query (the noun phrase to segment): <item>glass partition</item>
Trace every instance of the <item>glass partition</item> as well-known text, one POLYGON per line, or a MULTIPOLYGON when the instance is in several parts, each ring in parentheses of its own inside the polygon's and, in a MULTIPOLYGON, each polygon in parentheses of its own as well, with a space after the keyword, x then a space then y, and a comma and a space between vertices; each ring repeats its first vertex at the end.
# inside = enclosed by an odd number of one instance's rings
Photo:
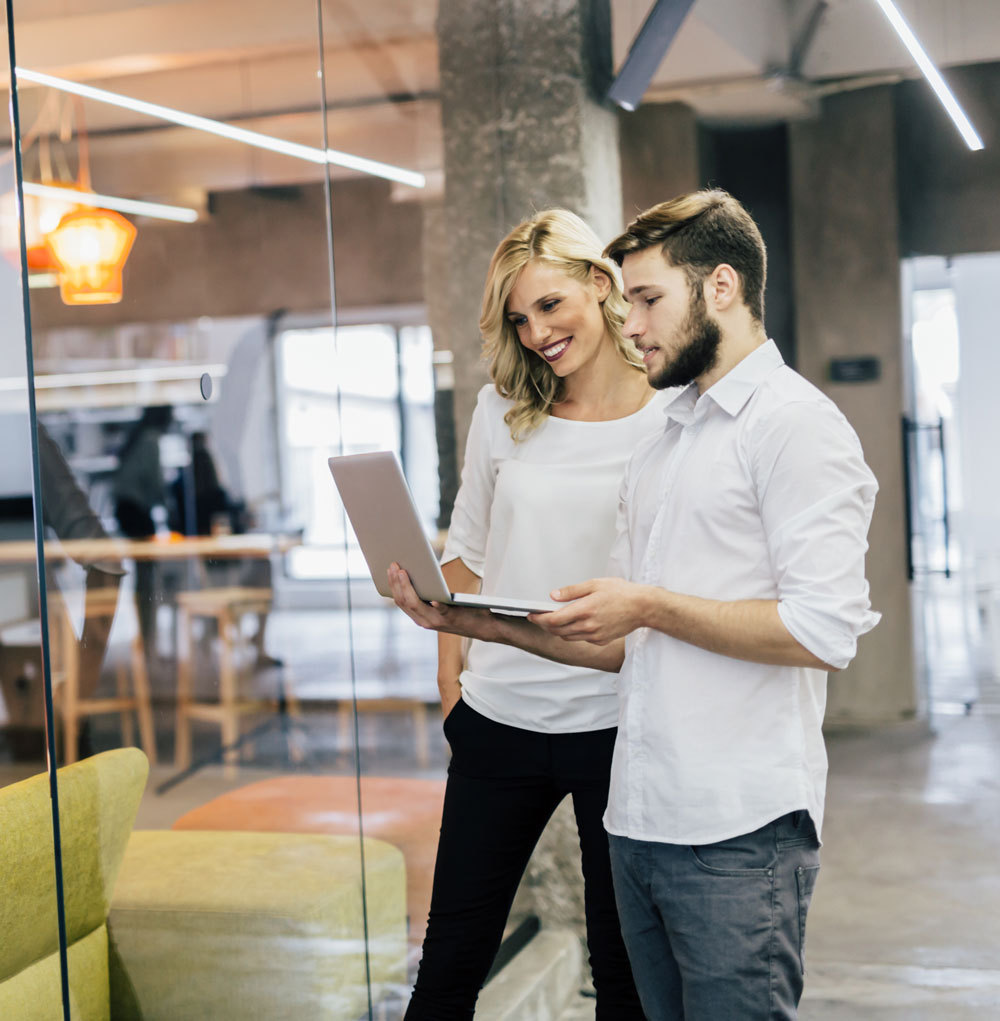
MULTIPOLYGON (((0 307, 4 309, 0 325, 0 642, 0 857, 3 861, 4 882, 0 902, 0 1016, 13 1017, 25 1002, 46 1016, 58 1016, 62 1008, 61 955, 62 899, 58 890, 50 776, 46 775, 46 703, 51 692, 43 648, 43 623, 39 609, 45 573, 40 570, 35 531, 35 464, 32 447, 28 348, 24 312, 24 283, 17 190, 16 137, 8 78, 2 89, 3 106, 11 116, 0 125, 0 307)), ((9 42, 6 17, 0 24, 0 42, 7 53, 9 42)))
MULTIPOLYGON (((281 5, 87 3, 76 8, 15 1, 37 434, 43 454, 40 499, 46 513, 47 578, 60 784, 74 826, 109 834, 100 848, 105 896, 91 904, 90 872, 66 868, 67 904, 74 905, 67 934, 71 994, 107 998, 112 1016, 211 1017, 328 1017, 354 1021, 401 999, 406 991, 407 865, 403 852, 380 833, 360 835, 355 683, 371 685, 392 642, 381 600, 358 600, 352 635, 345 576, 360 565, 345 536, 326 457, 376 445, 398 450, 428 427, 430 355, 425 325, 411 294, 404 311, 353 302, 353 321, 338 321, 332 293, 332 249, 367 250, 358 204, 380 211, 390 203, 389 183, 357 168, 327 176, 327 148, 378 159, 366 135, 332 138, 323 90, 319 4, 310 0, 281 5), (81 803, 76 778, 93 768, 119 793, 81 803), (356 216, 331 226, 331 200, 356 216), (103 991, 92 988, 94 955, 102 961, 103 991)), ((4 709, 37 739, 21 672, 4 709)), ((14 573, 3 589, 11 626, 18 624, 14 588, 31 584, 14 573)))

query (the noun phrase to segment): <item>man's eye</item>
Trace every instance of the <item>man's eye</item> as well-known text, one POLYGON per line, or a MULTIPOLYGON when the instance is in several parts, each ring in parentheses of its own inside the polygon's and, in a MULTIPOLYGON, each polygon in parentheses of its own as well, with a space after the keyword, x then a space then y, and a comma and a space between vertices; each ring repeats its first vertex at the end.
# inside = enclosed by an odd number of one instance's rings
POLYGON ((658 297, 651 297, 646 299, 647 307, 651 307, 656 304, 659 299, 658 297))

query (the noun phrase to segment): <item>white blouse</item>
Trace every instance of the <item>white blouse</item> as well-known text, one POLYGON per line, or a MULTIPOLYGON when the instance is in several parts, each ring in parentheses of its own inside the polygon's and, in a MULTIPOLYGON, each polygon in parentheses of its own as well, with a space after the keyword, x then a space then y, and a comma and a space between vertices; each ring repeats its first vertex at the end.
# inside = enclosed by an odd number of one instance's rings
MULTIPOLYGON (((665 427, 663 410, 670 396, 658 392, 640 411, 617 420, 593 422, 549 417, 523 441, 514 443, 503 417, 512 405, 489 384, 481 390, 468 435, 464 466, 442 562, 459 558, 482 579, 482 592, 513 597, 546 597, 552 589, 606 575, 615 532, 619 485, 630 456, 640 440, 665 427)), ((587 731, 617 726, 616 674, 559 664, 508 646, 472 641, 461 680, 466 704, 492 720, 532 731, 557 733, 587 731)))

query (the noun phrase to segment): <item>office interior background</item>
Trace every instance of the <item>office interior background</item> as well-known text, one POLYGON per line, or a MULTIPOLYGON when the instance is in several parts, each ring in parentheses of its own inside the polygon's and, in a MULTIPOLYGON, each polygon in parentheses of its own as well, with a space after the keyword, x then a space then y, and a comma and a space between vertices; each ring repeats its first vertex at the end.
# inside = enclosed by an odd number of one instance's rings
MULTIPOLYGON (((1000 258, 1000 7, 992 0, 897 0, 897 5, 984 143, 970 148, 876 0, 284 0, 8 0, 4 86, 12 117, 0 129, 0 859, 0 1016, 18 1019, 72 1017, 400 1019, 420 956, 448 754, 437 705, 435 642, 376 593, 326 467, 329 455, 384 449, 398 452, 429 536, 446 531, 470 415, 485 376, 477 324, 485 269, 497 240, 532 211, 558 205, 578 211, 606 239, 646 205, 707 184, 729 189, 757 218, 768 246, 767 326, 788 362, 831 396, 855 427, 881 488, 870 535, 871 602, 884 616, 848 670, 830 678, 827 733, 831 764, 823 870, 810 916, 804 1019, 977 1018, 1000 1015, 998 767, 1000 760, 1000 479, 997 469, 1000 258), (54 832, 46 752, 59 772, 60 828, 54 832)), ((558 812, 527 870, 478 1018, 593 1018, 584 948, 578 855, 572 820, 558 812)))

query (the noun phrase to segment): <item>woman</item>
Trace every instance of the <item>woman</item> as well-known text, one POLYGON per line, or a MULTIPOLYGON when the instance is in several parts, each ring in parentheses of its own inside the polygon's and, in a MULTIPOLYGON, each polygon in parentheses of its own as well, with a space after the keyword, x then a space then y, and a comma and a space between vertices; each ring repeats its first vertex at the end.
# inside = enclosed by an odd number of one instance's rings
MULTIPOLYGON (((463 473, 442 562, 451 591, 493 591, 515 596, 544 596, 554 587, 604 574, 614 535, 619 482, 628 456, 642 437, 661 425, 663 397, 649 388, 639 355, 621 333, 626 309, 613 266, 601 256, 597 237, 576 215, 553 209, 522 223, 499 245, 489 267, 480 323, 494 385, 481 390, 470 428, 463 473)), ((582 851, 588 944, 597 998, 597 1017, 617 1021, 643 1017, 620 934, 603 823, 617 718, 615 675, 557 664, 507 646, 472 641, 464 662, 464 639, 443 633, 439 638, 439 683, 447 737, 452 749, 429 919, 418 976, 405 1021, 469 1018, 500 943, 507 915, 528 859, 553 810, 567 794, 572 795, 582 851)))

